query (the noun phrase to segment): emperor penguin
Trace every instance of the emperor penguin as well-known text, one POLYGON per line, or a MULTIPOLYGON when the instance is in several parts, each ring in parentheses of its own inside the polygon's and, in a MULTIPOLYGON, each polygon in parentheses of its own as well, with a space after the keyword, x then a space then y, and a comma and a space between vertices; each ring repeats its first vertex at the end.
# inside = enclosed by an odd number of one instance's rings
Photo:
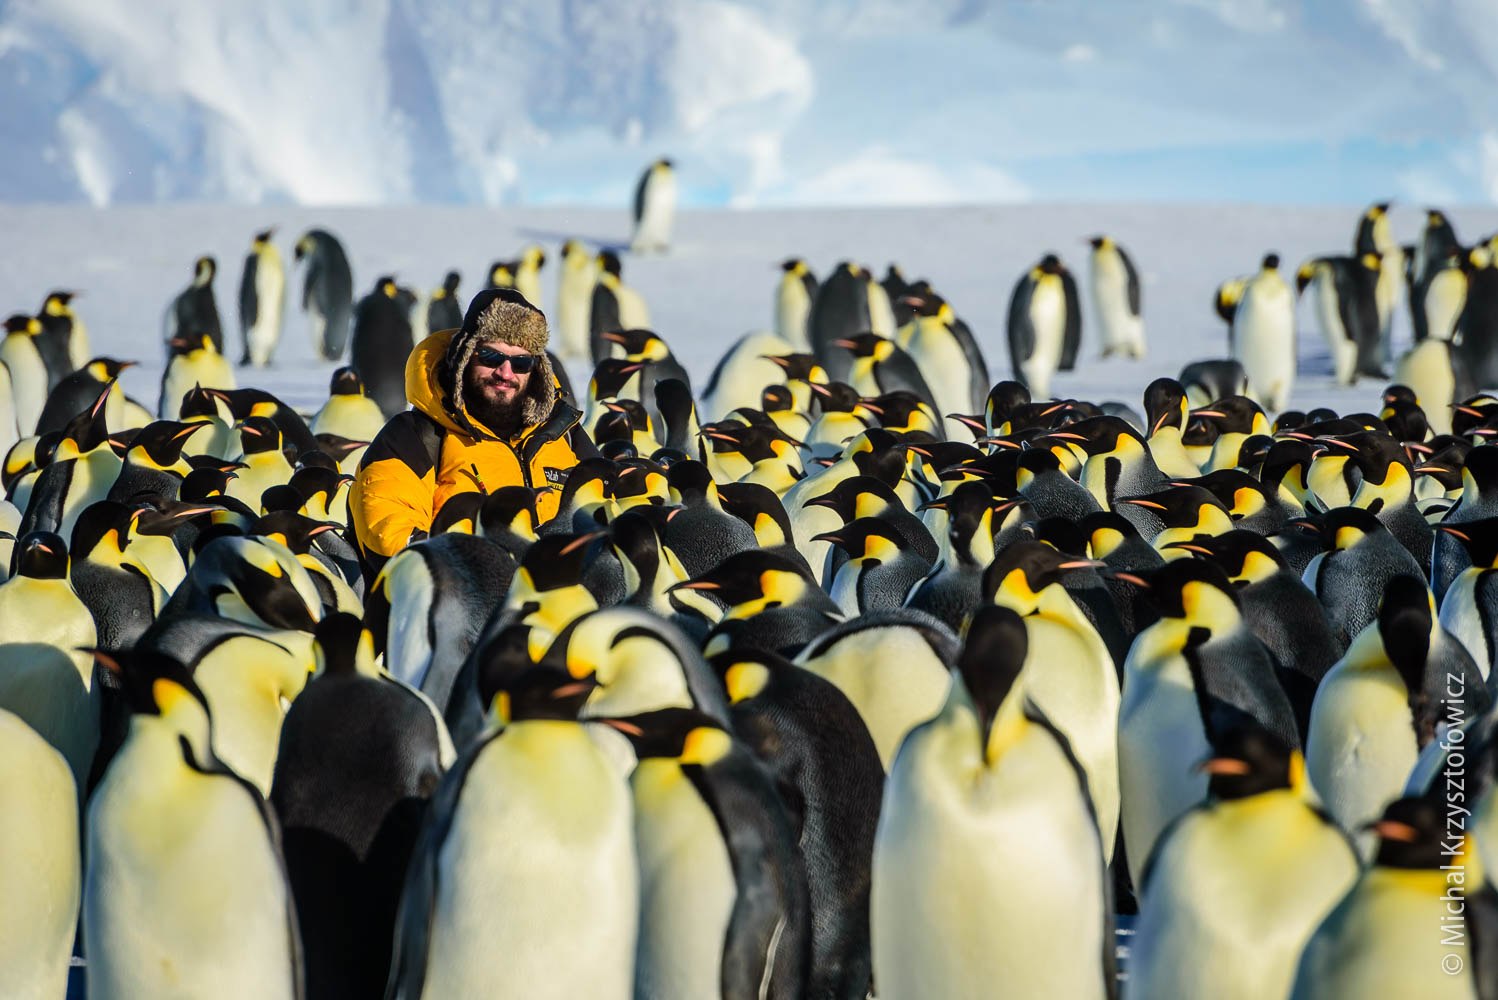
POLYGON ((39 319, 21 314, 9 316, 5 323, 5 337, 0 343, 0 361, 8 370, 17 427, 20 437, 25 438, 34 434, 48 395, 50 384, 47 366, 41 354, 37 340, 43 329, 39 319))
POLYGON ((774 317, 776 335, 794 346, 797 352, 808 352, 812 349, 807 328, 812 304, 817 296, 818 282, 808 263, 800 258, 788 258, 780 265, 782 276, 777 286, 774 317))
MULTIPOLYGON (((914 311, 910 322, 898 331, 896 341, 916 363, 930 388, 937 414, 965 414, 982 410, 991 385, 987 364, 971 331, 944 299, 933 293, 910 303, 914 311)), ((961 435, 962 422, 945 416, 947 437, 961 435)))
POLYGON ((105 390, 109 388, 109 396, 105 404, 107 426, 113 430, 124 430, 127 426, 125 420, 126 398, 117 381, 124 370, 135 366, 135 362, 103 357, 92 360, 60 381, 48 396, 37 425, 37 434, 59 431, 78 413, 91 407, 105 390))
POLYGON ((1463 887, 1475 894, 1477 886, 1471 884, 1478 866, 1470 837, 1450 828, 1445 803, 1426 798, 1403 798, 1389 805, 1369 826, 1379 841, 1373 862, 1315 930, 1300 957, 1290 999, 1313 1000, 1325 997, 1417 997, 1444 1000, 1484 995, 1476 983, 1482 968, 1469 944, 1477 937, 1471 931, 1473 900, 1453 914, 1452 896, 1461 899, 1463 887))
POLYGON ((1260 271, 1245 283, 1242 298, 1233 315, 1231 335, 1233 358, 1242 364, 1250 385, 1249 395, 1270 411, 1279 411, 1288 405, 1293 389, 1297 365, 1294 297, 1278 271, 1280 260, 1278 254, 1269 253, 1263 259, 1260 271))
POLYGON ((335 370, 331 379, 328 399, 315 415, 309 427, 313 434, 332 434, 355 441, 371 441, 384 426, 385 416, 378 403, 366 394, 364 384, 356 370, 350 366, 335 370))
POLYGON ((285 275, 281 254, 271 241, 275 230, 271 228, 255 235, 250 252, 246 257, 239 292, 239 315, 244 348, 240 364, 264 367, 268 365, 280 337, 284 313, 285 275))
POLYGON ((318 356, 333 362, 341 358, 349 333, 353 304, 353 281, 347 257, 342 245, 334 235, 324 229, 312 229, 305 233, 294 246, 294 261, 306 261, 301 308, 308 314, 314 348, 318 356))
POLYGON ((549 664, 506 674, 484 670, 476 680, 490 723, 479 742, 459 757, 434 794, 408 870, 396 925, 394 952, 386 994, 392 1000, 438 997, 592 998, 625 1000, 634 994, 640 903, 640 882, 631 794, 617 757, 575 717, 593 685, 549 664))
POLYGON ((1371 205, 1361 217, 1354 239, 1353 254, 1360 259, 1370 254, 1377 254, 1379 259, 1375 296, 1381 342, 1386 357, 1390 355, 1392 322, 1399 303, 1402 281, 1406 266, 1404 249, 1394 236, 1388 217, 1389 202, 1371 205))
POLYGON ((1191 768, 1211 751, 1211 712, 1220 705, 1245 713, 1292 750, 1301 746, 1293 709, 1277 680, 1272 657, 1244 622, 1234 587, 1220 568, 1203 560, 1180 559, 1138 574, 1114 572, 1115 577, 1143 586, 1160 619, 1134 637, 1125 665, 1118 727, 1122 832, 1129 868, 1136 885, 1142 883, 1144 867, 1161 833, 1178 817, 1206 797, 1208 779, 1191 768))
POLYGON ((79 513, 92 503, 105 498, 124 464, 112 447, 105 422, 104 404, 108 398, 105 392, 91 409, 77 415, 64 430, 49 463, 40 472, 30 494, 21 526, 22 533, 36 530, 55 531, 69 538, 79 513))
POLYGON ((542 295, 540 273, 546 262, 546 254, 540 246, 530 244, 523 248, 514 275, 514 288, 522 294, 528 301, 540 309, 542 302, 542 295))
POLYGON ((906 736, 889 772, 874 849, 871 897, 873 978, 884 1000, 933 997, 974 998, 992 995, 997 986, 1021 996, 1116 997, 1112 911, 1105 860, 1085 778, 1065 739, 1028 697, 1028 640, 1023 619, 1007 607, 985 607, 974 616, 942 711, 906 736))
POLYGON ((229 998, 297 998, 303 995, 301 943, 284 865, 277 821, 258 791, 227 768, 215 755, 208 702, 184 666, 161 654, 95 652, 103 667, 118 672, 132 711, 128 734, 89 803, 82 923, 90 996, 137 996, 210 995, 229 998))
POLYGON ((1008 339, 1011 369, 1016 379, 1022 381, 1035 399, 1046 399, 1051 397, 1051 380, 1058 370, 1070 370, 1079 345, 1081 317, 1075 280, 1054 254, 1047 254, 1017 282, 1010 299, 1008 318, 1008 339))
POLYGON ((163 372, 157 414, 160 419, 175 419, 180 416, 184 397, 195 388, 222 390, 232 390, 238 387, 233 368, 207 335, 202 334, 195 337, 175 338, 168 343, 169 358, 163 372))
POLYGON ((1432 433, 1447 434, 1451 432, 1451 414, 1456 401, 1456 378, 1450 340, 1431 336, 1413 346, 1398 359, 1393 378, 1395 383, 1410 388, 1426 414, 1432 433))
POLYGON ((642 175, 636 187, 633 205, 634 231, 631 242, 631 251, 638 253, 654 251, 663 253, 669 249, 677 199, 677 187, 672 160, 664 158, 656 160, 642 175))
POLYGON ((73 776, 63 756, 20 717, 0 707, 0 806, 11 819, 0 831, 0 882, 8 902, 0 913, 0 994, 29 1000, 65 996, 81 896, 82 874, 78 796, 73 776))
POLYGON ((1315 693, 1306 748, 1307 770, 1313 786, 1331 814, 1348 832, 1363 829, 1399 796, 1422 748, 1436 737, 1436 726, 1453 718, 1468 718, 1487 708, 1490 699, 1472 656, 1439 623, 1431 596, 1421 576, 1395 576, 1384 589, 1377 619, 1356 636, 1343 658, 1325 675, 1315 693))
POLYGON ((635 996, 668 1000, 721 995, 788 999, 805 996, 809 966, 810 918, 805 871, 796 847, 796 831, 780 797, 752 753, 711 718, 689 709, 667 708, 611 722, 629 737, 638 761, 631 775, 641 911, 635 970, 635 996))
POLYGON ((1423 308, 1412 315, 1416 342, 1429 338, 1450 341, 1454 335, 1456 326, 1466 304, 1469 282, 1465 256, 1458 253, 1451 253, 1435 263, 1423 289, 1423 308))
POLYGON ((262 494, 271 487, 288 483, 294 471, 285 454, 283 437, 275 422, 268 417, 252 416, 244 419, 239 426, 240 454, 239 459, 245 466, 238 470, 238 476, 230 485, 228 495, 244 503, 253 511, 260 511, 262 494))
POLYGON ((390 677, 375 665, 371 637, 351 614, 335 614, 320 622, 315 634, 316 674, 293 702, 283 723, 270 797, 283 828, 285 857, 306 954, 309 996, 380 996, 388 976, 391 944, 405 870, 420 829, 419 816, 455 756, 441 717, 427 698, 390 677), (357 894, 343 891, 349 885, 361 886, 357 894), (359 705, 357 721, 346 709, 359 705))
POLYGON ((1335 256, 1314 258, 1301 265, 1297 272, 1297 292, 1302 295, 1309 286, 1314 290, 1318 320, 1332 355, 1335 378, 1340 385, 1352 385, 1360 375, 1387 378, 1376 300, 1378 257, 1369 254, 1359 258, 1335 256))
POLYGON ((829 381, 847 382, 851 363, 844 353, 833 346, 835 341, 871 331, 872 327, 867 285, 871 277, 859 264, 842 261, 819 287, 807 319, 807 332, 812 352, 825 369, 829 381))
POLYGON ((1437 524, 1436 531, 1458 539, 1472 562, 1456 576, 1440 599, 1439 623, 1467 649, 1485 680, 1492 675, 1492 667, 1498 656, 1498 586, 1498 524, 1498 519, 1486 518, 1457 524, 1437 524))
POLYGON ((16 544, 16 573, 0 586, 0 631, 8 640, 0 645, 0 707, 22 720, 51 744, 68 762, 80 797, 86 787, 92 760, 99 741, 100 696, 94 680, 92 657, 85 650, 97 642, 97 632, 87 606, 79 599, 70 582, 68 549, 61 537, 48 531, 25 534, 16 544))
POLYGON ((458 288, 461 277, 458 271, 450 271, 445 275, 442 285, 432 291, 428 301, 426 317, 426 329, 430 333, 459 328, 462 324, 463 308, 458 299, 458 288))
POLYGON ((72 300, 80 294, 76 291, 54 290, 48 294, 37 316, 43 327, 38 346, 47 364, 51 385, 71 372, 83 366, 92 356, 89 337, 85 325, 72 306, 72 300))
POLYGON ((373 290, 361 300, 356 308, 350 350, 351 366, 363 383, 368 396, 376 402, 387 420, 407 408, 405 385, 406 360, 414 347, 409 319, 397 299, 398 288, 393 277, 384 276, 377 281, 373 290))
POLYGON ((623 283, 620 257, 613 250, 604 250, 597 257, 597 279, 592 292, 589 325, 589 350, 594 364, 610 356, 610 344, 603 339, 603 333, 631 329, 647 329, 651 327, 648 310, 642 297, 633 289, 623 283))
POLYGON ((1185 813, 1163 833, 1138 885, 1141 904, 1129 959, 1129 991, 1140 997, 1219 997, 1229 1000, 1288 996, 1303 945, 1358 878, 1359 861, 1347 836, 1311 798, 1302 757, 1244 718, 1227 722, 1214 737, 1212 753, 1195 765, 1208 775, 1208 800, 1185 813))
POLYGON ((167 311, 164 324, 164 340, 171 341, 180 337, 208 336, 219 353, 223 353, 223 338, 221 324, 213 290, 213 281, 216 275, 216 260, 210 256, 202 256, 195 261, 193 281, 173 301, 167 311))
POLYGON ((1119 354, 1137 360, 1144 356, 1145 348, 1141 306, 1141 287, 1138 273, 1129 255, 1111 236, 1099 235, 1088 240, 1093 249, 1090 260, 1092 307, 1102 335, 1104 359, 1119 354))
POLYGON ((559 271, 556 322, 560 351, 564 360, 582 360, 590 358, 590 321, 594 287, 597 281, 597 259, 579 240, 568 239, 562 247, 562 262, 559 271))

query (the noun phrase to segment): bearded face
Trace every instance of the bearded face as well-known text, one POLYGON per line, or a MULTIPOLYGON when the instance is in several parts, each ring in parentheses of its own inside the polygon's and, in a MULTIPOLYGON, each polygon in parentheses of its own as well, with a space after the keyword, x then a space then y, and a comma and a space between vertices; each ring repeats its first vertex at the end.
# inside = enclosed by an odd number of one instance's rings
POLYGON ((509 362, 500 358, 530 356, 523 349, 499 342, 491 342, 482 346, 497 352, 498 358, 481 349, 470 362, 464 374, 464 400, 469 413, 497 434, 510 436, 517 432, 523 402, 531 374, 517 374, 509 362))

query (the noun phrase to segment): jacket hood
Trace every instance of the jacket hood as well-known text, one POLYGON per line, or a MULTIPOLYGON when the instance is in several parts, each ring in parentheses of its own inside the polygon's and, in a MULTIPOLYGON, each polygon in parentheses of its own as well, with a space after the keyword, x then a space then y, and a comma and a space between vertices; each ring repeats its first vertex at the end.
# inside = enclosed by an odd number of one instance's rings
MULTIPOLYGON (((463 373, 482 338, 480 334, 455 328, 432 333, 418 344, 408 358, 405 371, 406 395, 412 406, 450 431, 457 431, 479 439, 501 439, 468 412, 463 397, 463 373)), ((560 389, 548 354, 543 350, 535 354, 536 359, 522 403, 521 433, 544 422, 550 417, 559 397, 560 389)))

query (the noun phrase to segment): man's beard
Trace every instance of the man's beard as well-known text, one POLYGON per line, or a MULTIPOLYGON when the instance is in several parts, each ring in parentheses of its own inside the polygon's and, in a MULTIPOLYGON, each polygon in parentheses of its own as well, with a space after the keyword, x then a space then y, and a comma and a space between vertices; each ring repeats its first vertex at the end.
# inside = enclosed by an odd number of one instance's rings
POLYGON ((492 399, 483 393, 480 387, 469 385, 464 401, 469 415, 497 435, 509 437, 519 431, 524 401, 524 393, 517 395, 508 403, 492 399))

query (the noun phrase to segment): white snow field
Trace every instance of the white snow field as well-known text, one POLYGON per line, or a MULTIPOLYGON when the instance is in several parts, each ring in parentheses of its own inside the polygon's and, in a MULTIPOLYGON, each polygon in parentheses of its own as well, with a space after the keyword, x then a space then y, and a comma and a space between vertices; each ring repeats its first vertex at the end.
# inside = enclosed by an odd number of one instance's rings
MULTIPOLYGON (((1099 340, 1085 321, 1078 371, 1056 377, 1057 395, 1138 404, 1144 385, 1162 373, 1174 376, 1187 361, 1226 355, 1226 329, 1211 307, 1216 284, 1228 276, 1255 271, 1264 252, 1278 250, 1287 282, 1302 259, 1315 254, 1348 252, 1361 207, 1259 207, 1198 205, 1036 204, 902 209, 688 211, 679 216, 674 248, 667 255, 624 256, 624 277, 646 297, 654 323, 692 375, 699 395, 719 355, 739 334, 770 326, 779 261, 801 255, 823 276, 842 258, 859 261, 880 273, 895 260, 908 278, 927 277, 974 329, 995 380, 1010 376, 1005 334, 1006 307, 1016 278, 1049 249, 1076 271, 1086 300, 1088 235, 1109 232, 1133 255, 1142 277, 1148 357, 1143 362, 1099 361, 1099 340)), ((75 206, 0 206, 0 230, 6 237, 0 272, 0 311, 32 312, 53 287, 80 290, 76 308, 88 326, 95 352, 142 362, 123 376, 128 392, 154 409, 164 357, 161 317, 171 298, 190 281, 194 257, 207 253, 220 260, 216 290, 229 356, 239 357, 237 294, 244 253, 254 232, 273 224, 289 273, 285 330, 270 370, 240 370, 241 383, 267 388, 303 410, 321 405, 334 364, 314 360, 300 301, 301 273, 291 262, 292 245, 303 230, 317 224, 337 233, 349 251, 357 294, 364 295, 383 273, 428 292, 452 266, 463 272, 462 301, 476 292, 493 259, 512 257, 528 241, 547 248, 544 309, 553 310, 559 245, 572 236, 600 246, 627 243, 627 212, 585 209, 215 207, 171 205, 98 209, 75 206)), ((1325 403, 1344 411, 1375 409, 1381 384, 1366 379, 1350 390, 1333 385, 1328 353, 1308 301, 1300 304, 1299 374, 1292 402, 1302 408, 1325 403)), ((1498 209, 1446 207, 1460 237, 1469 244, 1498 228, 1498 209)), ((1405 243, 1417 237, 1424 213, 1407 206, 1393 210, 1394 231, 1405 243)), ((1408 317, 1401 309, 1395 331, 1396 349, 1410 340, 1408 317)), ((589 373, 574 364, 570 373, 581 392, 589 373)))

